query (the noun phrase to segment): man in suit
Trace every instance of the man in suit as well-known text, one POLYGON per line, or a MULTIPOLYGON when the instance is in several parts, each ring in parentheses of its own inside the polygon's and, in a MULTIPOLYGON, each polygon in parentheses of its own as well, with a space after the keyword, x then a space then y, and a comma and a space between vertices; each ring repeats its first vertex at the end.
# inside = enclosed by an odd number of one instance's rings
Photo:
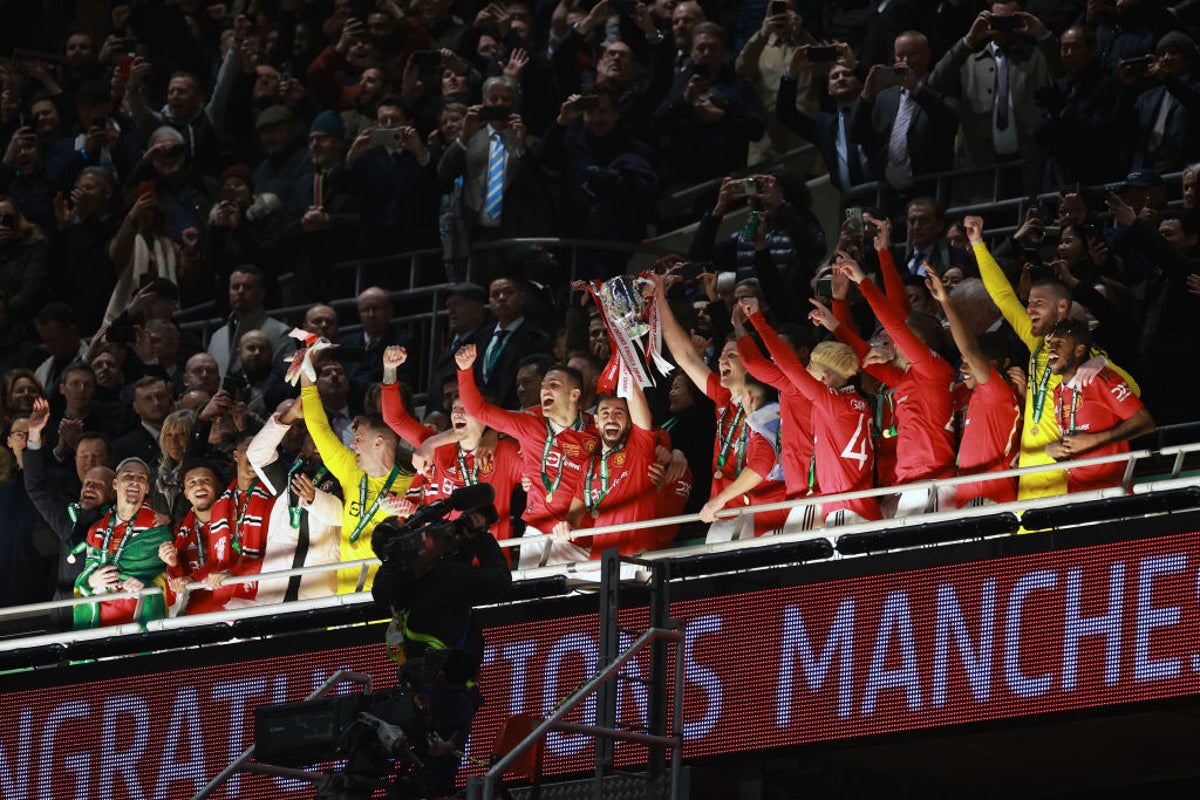
POLYGON ((150 466, 152 470, 156 468, 161 456, 159 437, 163 421, 171 410, 172 402, 172 393, 166 381, 154 376, 146 376, 133 383, 133 409, 137 417, 137 423, 130 431, 113 441, 111 448, 113 461, 118 463, 130 457, 139 458, 150 466))
POLYGON ((849 133, 850 119, 862 90, 862 84, 851 68, 844 63, 837 63, 830 69, 827 82, 827 91, 835 106, 835 112, 817 111, 814 116, 796 108, 796 95, 801 84, 810 84, 813 79, 812 66, 807 57, 807 48, 799 48, 793 55, 789 68, 781 77, 775 105, 778 121, 793 130, 805 139, 815 144, 825 162, 832 183, 845 194, 856 185, 874 179, 865 149, 851 139, 849 133))
POLYGON ((1200 54, 1191 38, 1179 31, 1173 31, 1161 37, 1156 48, 1155 57, 1148 66, 1147 75, 1153 84, 1139 95, 1127 89, 1122 92, 1122 106, 1117 115, 1118 122, 1125 129, 1123 134, 1132 154, 1133 169, 1147 168, 1163 173, 1181 170, 1200 155, 1195 131, 1200 130, 1200 90, 1197 85, 1195 68, 1200 54))
POLYGON ((468 344, 474 344, 483 352, 495 327, 489 324, 487 291, 481 286, 471 283, 458 283, 447 290, 445 303, 448 328, 445 346, 435 360, 431 370, 427 399, 427 409, 441 409, 444 405, 442 386, 448 378, 456 381, 457 367, 454 356, 459 349, 468 344))
POLYGON ((948 170, 953 166, 953 140, 959 123, 959 103, 935 90, 926 83, 932 55, 926 36, 918 31, 907 31, 895 39, 893 69, 877 63, 869 71, 860 100, 851 117, 851 139, 866 148, 874 170, 890 189, 889 210, 896 210, 902 201, 920 194, 933 194, 931 182, 919 182, 920 175, 948 170))
MULTIPOLYGON (((965 36, 957 40, 932 70, 928 85, 961 101, 962 136, 959 141, 958 165, 964 167, 979 167, 1009 161, 1024 160, 1019 172, 1011 169, 1001 174, 1007 181, 1005 196, 1019 192, 1026 195, 1039 193, 1042 162, 1033 134, 1038 112, 1034 99, 1035 91, 1052 83, 1061 73, 1057 39, 1038 18, 1021 10, 1020 1, 992 2, 989 11, 980 11, 965 36)), ((970 196, 991 195, 993 175, 967 177, 970 196)))
MULTIPOLYGON (((464 119, 461 136, 448 145, 438 165, 437 177, 444 185, 462 179, 458 213, 448 237, 447 258, 452 261, 461 261, 474 244, 539 233, 545 230, 545 209, 541 197, 538 166, 531 157, 531 141, 521 116, 517 111, 519 99, 517 81, 509 76, 497 76, 484 81, 482 105, 470 107, 464 119)), ((471 253, 476 262, 476 274, 496 274, 503 262, 503 255, 492 249, 471 253)))
MULTIPOLYGON (((372 383, 382 381, 382 357, 384 349, 392 344, 412 348, 411 338, 397 332, 391 323, 394 312, 394 307, 389 293, 380 287, 372 286, 360 293, 357 299, 357 307, 361 331, 342 335, 337 341, 340 346, 339 359, 345 368, 353 396, 359 405, 367 388, 372 383)), ((407 364, 399 369, 398 379, 411 386, 413 377, 412 367, 407 364)))
POLYGON ((907 203, 905 219, 908 237, 907 245, 903 252, 893 252, 893 258, 902 275, 906 272, 912 275, 924 277, 927 273, 923 264, 928 263, 940 274, 950 267, 958 267, 966 274, 972 275, 977 274, 977 269, 970 258, 963 251, 949 246, 945 236, 946 226, 944 210, 933 197, 917 197, 907 203))
POLYGON ((271 339, 277 360, 281 360, 295 350, 295 342, 289 335, 291 328, 281 321, 268 316, 264 304, 266 293, 264 273, 257 265, 244 264, 235 268, 229 277, 228 300, 231 311, 227 323, 216 330, 209 343, 208 352, 215 360, 221 377, 240 368, 236 350, 242 334, 250 330, 263 330, 271 339))
POLYGON ((519 363, 524 356, 537 352, 549 352, 552 344, 551 336, 533 321, 524 316, 526 297, 523 283, 510 275, 494 278, 489 285, 489 305, 496 322, 480 352, 480 356, 475 363, 476 383, 496 400, 498 405, 506 409, 517 409, 516 376, 519 363))

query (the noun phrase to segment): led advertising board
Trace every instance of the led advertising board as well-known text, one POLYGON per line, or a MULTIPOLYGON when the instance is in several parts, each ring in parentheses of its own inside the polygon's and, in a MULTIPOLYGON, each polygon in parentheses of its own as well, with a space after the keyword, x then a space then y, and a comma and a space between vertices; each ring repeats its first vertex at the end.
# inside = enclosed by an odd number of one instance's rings
MULTIPOLYGON (((682 600, 672 604, 672 615, 686 624, 685 757, 693 757, 892 733, 1200 694, 1200 537, 1191 532, 1127 540, 682 600)), ((236 656, 238 645, 197 649, 189 665, 163 669, 155 656, 119 661, 120 677, 0 694, 0 798, 185 798, 197 790, 252 741, 255 706, 300 699, 340 666, 373 673, 382 687, 395 681, 380 644, 381 626, 359 628, 350 644, 309 636, 310 651, 216 664, 236 656)), ((487 700, 477 719, 470 755, 486 759, 501 719, 514 713, 547 713, 579 684, 596 661, 598 620, 593 614, 491 625, 481 684, 487 700)), ((546 773, 586 772, 591 766, 591 742, 579 734, 555 733, 547 740, 546 773)), ((312 796, 298 783, 256 776, 237 776, 215 797, 282 798, 312 796)), ((645 721, 645 685, 624 679, 618 689, 618 720, 629 725, 645 721)), ((644 750, 631 744, 616 745, 618 764, 644 761, 644 750)), ((645 678, 649 658, 630 661, 625 678, 645 678)), ((645 626, 645 611, 636 609, 621 620, 623 627, 645 626)), ((595 707, 586 704, 573 719, 588 721, 595 707)))

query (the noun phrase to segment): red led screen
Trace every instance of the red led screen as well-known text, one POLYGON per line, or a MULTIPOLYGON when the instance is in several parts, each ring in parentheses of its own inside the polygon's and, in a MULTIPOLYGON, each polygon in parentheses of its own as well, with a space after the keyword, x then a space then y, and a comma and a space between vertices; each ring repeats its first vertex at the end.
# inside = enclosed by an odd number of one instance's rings
MULTIPOLYGON (((1187 695, 1200 692, 1200 541, 1194 533, 831 581, 676 603, 672 614, 687 623, 685 754, 691 757, 1187 695)), ((373 673, 387 686, 391 676, 378 645, 364 645, 227 665, 207 666, 0 696, 0 798, 187 798, 250 741, 256 704, 299 699, 340 665, 373 673)), ((595 617, 574 617, 501 626, 488 630, 489 652, 481 683, 488 701, 478 716, 472 754, 486 755, 501 717, 520 712, 546 713, 581 681, 597 654, 595 617)), ((592 751, 584 737, 563 734, 548 739, 546 768, 549 773, 588 770, 592 751)), ((216 797, 309 797, 292 783, 245 776, 216 797)), ((618 719, 629 724, 644 720, 644 687, 634 680, 621 683, 618 719)), ((618 761, 641 759, 638 748, 620 743, 618 761)), ((645 675, 646 658, 630 663, 630 677, 645 675)), ((145 668, 130 658, 128 672, 145 668)))

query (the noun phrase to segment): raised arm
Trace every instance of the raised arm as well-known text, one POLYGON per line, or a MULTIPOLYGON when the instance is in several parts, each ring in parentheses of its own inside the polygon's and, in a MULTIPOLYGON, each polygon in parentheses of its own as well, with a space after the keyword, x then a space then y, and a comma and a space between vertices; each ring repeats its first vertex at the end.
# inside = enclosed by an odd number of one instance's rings
POLYGON ((702 357, 692 346, 690 338, 679 323, 666 301, 666 289, 660 276, 654 275, 652 279, 655 286, 655 301, 658 305, 659 315, 662 325, 663 338, 677 364, 701 391, 706 391, 709 377, 712 373, 702 357))
MULTIPOLYGON (((778 335, 758 309, 756 298, 747 298, 744 302, 749 321, 762 340, 777 369, 800 391, 809 399, 813 399, 822 388, 822 384, 813 377, 792 350, 778 335)), ((741 350, 741 340, 739 340, 739 353, 741 350)))
POLYGON ((467 413, 483 422, 490 427, 516 437, 520 434, 519 416, 528 416, 518 412, 510 412, 486 402, 483 398, 476 383, 473 370, 477 355, 476 345, 468 344, 458 350, 455 355, 455 360, 458 367, 458 381, 460 398, 467 413))
POLYGON ((983 219, 976 216, 969 216, 964 218, 964 228, 975 255, 981 278, 991 297, 1005 319, 1032 353, 1040 341, 1032 332, 1032 325, 1027 311, 1005 274, 987 249, 982 237, 983 219))
POLYGON ((907 328, 904 315, 898 305, 889 301, 862 271, 857 263, 847 257, 838 262, 837 268, 842 271, 857 285, 879 320, 892 338, 897 348, 914 367, 931 359, 933 351, 907 328))
POLYGON ((891 223, 889 219, 876 220, 871 217, 871 223, 875 229, 874 244, 880 267, 880 276, 883 284, 884 292, 888 300, 901 308, 906 318, 911 311, 911 305, 906 290, 891 252, 891 223))
POLYGON ((408 413, 403 404, 397 379, 397 370, 407 361, 407 353, 405 347, 392 345, 386 348, 383 355, 383 376, 381 397, 382 415, 386 424, 411 446, 416 448, 431 436, 433 432, 421 424, 408 413))
POLYGON ((301 398, 305 424, 325 464, 333 475, 343 482, 350 479, 356 469, 356 461, 354 452, 345 446, 331 428, 316 385, 303 371, 302 374, 301 398))
POLYGON ((940 277, 933 269, 927 266, 927 275, 926 284, 935 300, 941 304, 945 314, 956 346, 964 362, 968 364, 978 384, 987 383, 991 374, 991 364, 979 347, 976 337, 972 334, 940 277))

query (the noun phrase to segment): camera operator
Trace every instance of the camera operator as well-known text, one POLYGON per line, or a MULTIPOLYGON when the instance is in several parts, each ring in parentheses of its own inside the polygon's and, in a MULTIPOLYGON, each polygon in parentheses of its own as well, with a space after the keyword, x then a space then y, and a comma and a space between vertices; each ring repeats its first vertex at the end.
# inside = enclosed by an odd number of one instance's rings
POLYGON ((508 563, 487 527, 496 519, 495 508, 488 505, 467 510, 455 521, 438 520, 419 528, 392 519, 378 525, 371 543, 383 563, 376 576, 372 591, 376 601, 389 605, 394 616, 386 637, 389 653, 399 664, 400 685, 409 687, 428 707, 430 744, 427 750, 415 742, 417 753, 424 765, 415 775, 422 798, 453 796, 461 754, 466 748, 475 712, 483 701, 476 684, 484 650, 483 636, 473 619, 472 606, 506 600, 512 583, 508 563))

